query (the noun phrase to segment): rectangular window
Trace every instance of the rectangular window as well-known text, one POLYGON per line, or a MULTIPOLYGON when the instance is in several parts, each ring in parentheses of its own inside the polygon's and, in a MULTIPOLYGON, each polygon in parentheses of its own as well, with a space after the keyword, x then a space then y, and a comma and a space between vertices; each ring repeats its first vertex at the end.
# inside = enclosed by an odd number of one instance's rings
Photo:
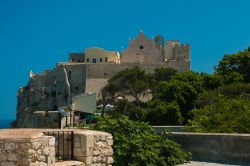
POLYGON ((100 62, 102 62, 102 58, 100 58, 100 62))
POLYGON ((96 63, 96 59, 94 57, 92 60, 92 63, 96 63))
POLYGON ((108 58, 106 56, 105 58, 105 62, 108 62, 108 58))
POLYGON ((86 61, 89 62, 89 58, 87 58, 86 61))

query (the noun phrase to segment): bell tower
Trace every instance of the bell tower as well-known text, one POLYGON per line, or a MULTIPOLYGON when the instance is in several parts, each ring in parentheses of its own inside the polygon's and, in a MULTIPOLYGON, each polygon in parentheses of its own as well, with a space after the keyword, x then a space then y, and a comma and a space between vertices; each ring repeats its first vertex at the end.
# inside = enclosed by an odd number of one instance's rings
POLYGON ((160 35, 156 35, 158 36, 155 36, 154 40, 154 44, 157 49, 159 49, 160 53, 160 54, 161 55, 163 62, 165 58, 164 54, 165 55, 164 51, 165 53, 165 48, 163 47, 165 47, 164 43, 165 45, 164 41, 164 37, 160 35))
POLYGON ((160 35, 156 35, 158 36, 155 36, 154 41, 155 46, 158 48, 165 46, 164 45, 164 37, 160 35))

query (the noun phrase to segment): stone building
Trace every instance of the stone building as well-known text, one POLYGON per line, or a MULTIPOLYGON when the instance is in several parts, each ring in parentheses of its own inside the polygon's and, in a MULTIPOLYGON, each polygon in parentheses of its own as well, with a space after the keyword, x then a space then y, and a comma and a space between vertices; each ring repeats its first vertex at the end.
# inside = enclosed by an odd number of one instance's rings
POLYGON ((59 119, 53 111, 57 111, 59 107, 69 107, 72 103, 72 97, 79 94, 91 92, 96 92, 97 98, 99 97, 101 88, 106 84, 108 79, 114 74, 124 69, 138 66, 143 69, 148 73, 152 73, 156 67, 164 67, 173 68, 180 72, 182 72, 190 70, 190 46, 186 44, 182 44, 176 40, 169 40, 165 41, 163 36, 158 35, 153 39, 148 38, 143 32, 140 32, 134 40, 130 41, 127 49, 123 51, 120 56, 119 51, 107 51, 101 48, 97 48, 95 47, 86 49, 85 52, 79 53, 69 53, 69 62, 59 62, 53 70, 46 70, 42 73, 36 74, 31 73, 29 83, 25 86, 20 88, 17 95, 18 104, 17 105, 17 127, 38 127, 32 123, 39 115, 50 116, 49 111, 53 117, 46 118, 49 119, 59 119), (37 112, 35 111, 45 111, 46 113, 37 112))

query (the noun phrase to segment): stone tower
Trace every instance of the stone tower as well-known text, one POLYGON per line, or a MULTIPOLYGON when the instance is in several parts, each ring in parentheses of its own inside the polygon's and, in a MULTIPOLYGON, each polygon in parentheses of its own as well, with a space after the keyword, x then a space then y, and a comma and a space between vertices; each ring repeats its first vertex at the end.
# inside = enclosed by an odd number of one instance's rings
POLYGON ((160 35, 156 35, 158 36, 155 36, 154 41, 155 47, 159 49, 160 54, 162 58, 163 61, 165 58, 165 46, 164 37, 160 35))

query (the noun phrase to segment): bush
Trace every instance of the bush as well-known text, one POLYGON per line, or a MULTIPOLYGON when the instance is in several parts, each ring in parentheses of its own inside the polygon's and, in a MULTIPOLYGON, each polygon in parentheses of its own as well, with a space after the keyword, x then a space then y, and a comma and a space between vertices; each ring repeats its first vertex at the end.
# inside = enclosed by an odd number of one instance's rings
POLYGON ((234 133, 250 133, 250 104, 248 100, 236 99, 229 99, 221 98, 215 103, 210 104, 212 105, 206 105, 204 108, 192 110, 193 116, 193 120, 192 120, 190 125, 198 127, 196 128, 188 128, 189 131, 203 132, 234 133))
POLYGON ((179 107, 176 103, 158 102, 154 108, 152 109, 150 109, 146 112, 144 120, 148 122, 152 125, 181 125, 183 121, 183 118, 180 111, 179 107))
POLYGON ((114 151, 114 166, 127 166, 131 165, 138 166, 150 166, 148 165, 156 166, 154 165, 161 166, 169 165, 171 166, 182 163, 190 157, 189 153, 183 151, 178 144, 170 140, 167 135, 159 135, 155 133, 151 126, 145 123, 140 122, 136 122, 128 119, 128 117, 123 116, 118 119, 114 119, 110 117, 104 116, 106 117, 99 117, 96 126, 93 128, 96 130, 100 130, 108 132, 113 135, 114 143, 113 147, 114 151))
POLYGON ((113 117, 118 118, 124 115, 129 117, 129 119, 134 120, 141 120, 143 115, 142 109, 139 107, 135 105, 131 102, 130 102, 126 99, 122 99, 124 100, 120 100, 114 103, 114 109, 106 113, 112 116, 113 117))

